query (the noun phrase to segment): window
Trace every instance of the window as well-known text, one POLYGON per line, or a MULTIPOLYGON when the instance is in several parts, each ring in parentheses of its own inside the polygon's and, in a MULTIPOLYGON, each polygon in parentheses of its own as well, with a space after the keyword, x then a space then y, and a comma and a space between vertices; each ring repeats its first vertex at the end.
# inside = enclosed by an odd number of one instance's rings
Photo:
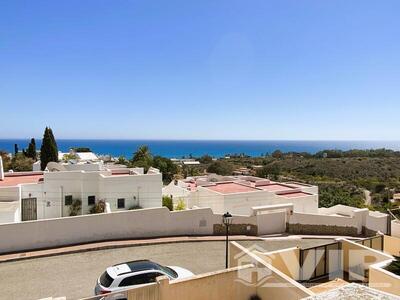
POLYGON ((72 205, 72 201, 73 199, 72 195, 66 195, 65 198, 65 205, 72 205))
POLYGON ((95 205, 95 201, 96 197, 94 196, 88 196, 88 205, 95 205))
POLYGON ((107 271, 103 273, 100 278, 100 284, 105 287, 109 287, 112 284, 113 280, 111 276, 109 275, 107 271))
POLYGON ((119 287, 123 287, 135 285, 151 283, 156 281, 156 277, 160 276, 164 275, 163 274, 156 272, 150 272, 152 273, 147 273, 134 276, 131 276, 124 279, 120 282, 119 287))
POLYGON ((123 198, 119 198, 117 201, 117 207, 118 209, 125 208, 125 199, 123 198))

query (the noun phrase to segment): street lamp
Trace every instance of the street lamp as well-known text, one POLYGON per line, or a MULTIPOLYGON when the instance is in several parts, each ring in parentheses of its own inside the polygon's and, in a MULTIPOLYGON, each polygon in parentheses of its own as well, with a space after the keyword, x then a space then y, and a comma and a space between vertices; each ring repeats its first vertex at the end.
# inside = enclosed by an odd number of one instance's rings
POLYGON ((232 223, 233 216, 228 212, 226 212, 223 216, 223 221, 222 219, 224 226, 225 224, 226 230, 226 268, 228 268, 228 243, 229 227, 232 223))

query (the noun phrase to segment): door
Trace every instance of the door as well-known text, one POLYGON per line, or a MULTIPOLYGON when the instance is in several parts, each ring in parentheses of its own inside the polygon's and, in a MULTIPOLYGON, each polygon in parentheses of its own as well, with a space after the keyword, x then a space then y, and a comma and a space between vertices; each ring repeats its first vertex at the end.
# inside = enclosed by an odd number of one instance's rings
POLYGON ((37 199, 35 198, 26 198, 22 199, 22 221, 37 220, 37 199))
POLYGON ((275 234, 282 233, 286 231, 286 211, 267 211, 257 215, 257 217, 258 235, 262 235, 275 234))

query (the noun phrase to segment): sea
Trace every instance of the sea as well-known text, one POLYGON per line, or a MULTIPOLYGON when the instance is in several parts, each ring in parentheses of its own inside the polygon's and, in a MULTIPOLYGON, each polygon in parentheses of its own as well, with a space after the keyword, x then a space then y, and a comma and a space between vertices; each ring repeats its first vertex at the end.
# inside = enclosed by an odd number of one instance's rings
MULTIPOLYGON (((243 154, 251 156, 258 156, 267 154, 277 150, 284 152, 302 152, 315 153, 319 151, 330 149, 344 150, 357 149, 374 149, 383 148, 396 150, 400 150, 400 141, 342 141, 334 140, 330 141, 282 140, 111 140, 89 139, 57 139, 57 143, 59 151, 68 152, 70 148, 77 147, 87 147, 97 154, 111 155, 114 157, 124 156, 130 158, 138 147, 142 145, 147 145, 153 155, 159 155, 170 158, 179 158, 192 156, 197 157, 207 154, 213 157, 222 157, 237 154, 243 154)), ((20 150, 28 147, 29 139, 0 139, 0 150, 14 153, 14 144, 17 144, 20 150)), ((41 140, 36 140, 37 148, 40 148, 41 140)))

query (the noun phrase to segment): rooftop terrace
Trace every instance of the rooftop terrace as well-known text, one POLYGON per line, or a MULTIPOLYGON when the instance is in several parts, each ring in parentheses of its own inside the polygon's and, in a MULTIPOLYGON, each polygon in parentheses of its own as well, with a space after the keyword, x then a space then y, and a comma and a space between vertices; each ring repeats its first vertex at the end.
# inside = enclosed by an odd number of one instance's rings
POLYGON ((19 174, 14 174, 11 176, 6 176, 5 175, 4 180, 0 180, 0 187, 7 187, 16 186, 19 184, 33 183, 37 183, 44 178, 42 174, 25 174, 17 175, 19 174))
POLYGON ((367 300, 371 299, 392 300, 399 299, 399 297, 389 294, 361 285, 352 283, 329 291, 305 298, 308 300, 345 300, 362 299, 367 300))
POLYGON ((222 183, 217 183, 214 185, 204 186, 204 188, 210 189, 210 190, 224 194, 229 194, 245 192, 254 192, 259 191, 259 190, 253 187, 233 182, 220 182, 222 183))

